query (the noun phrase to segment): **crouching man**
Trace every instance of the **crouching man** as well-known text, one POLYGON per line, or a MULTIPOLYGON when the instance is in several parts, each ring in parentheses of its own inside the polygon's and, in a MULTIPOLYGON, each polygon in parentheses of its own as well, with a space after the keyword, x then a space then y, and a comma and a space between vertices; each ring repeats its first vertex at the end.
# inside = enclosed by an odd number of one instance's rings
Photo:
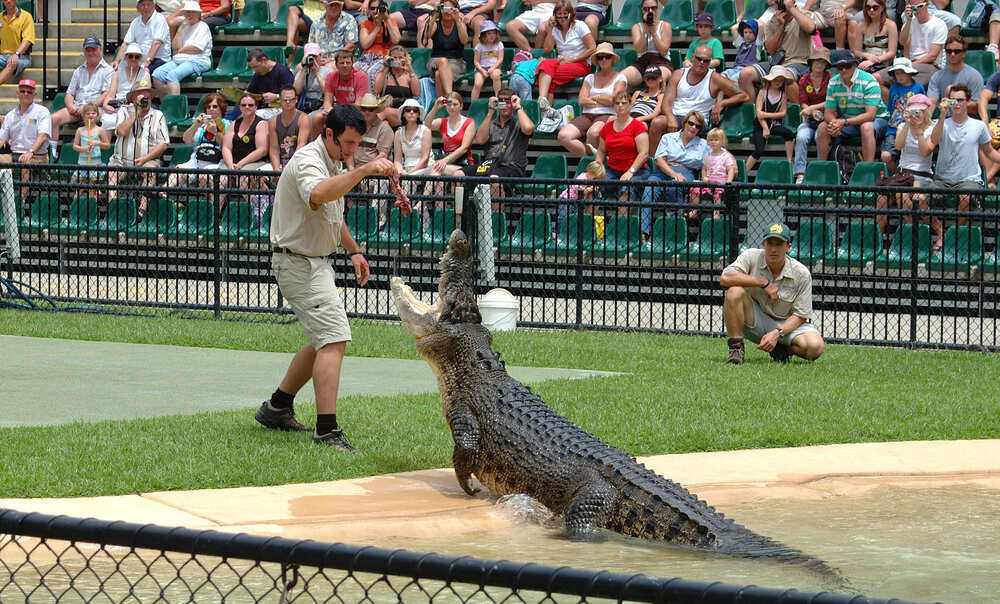
POLYGON ((812 312, 812 285, 810 271, 801 263, 786 255, 791 247, 791 233, 787 225, 775 222, 764 233, 762 249, 747 249, 735 261, 724 269, 719 282, 726 289, 723 310, 728 339, 729 363, 743 364, 745 353, 743 339, 748 339, 758 344, 757 348, 769 353, 772 359, 779 362, 787 362, 792 354, 811 360, 817 359, 823 352, 824 342, 818 330, 811 324, 812 312))

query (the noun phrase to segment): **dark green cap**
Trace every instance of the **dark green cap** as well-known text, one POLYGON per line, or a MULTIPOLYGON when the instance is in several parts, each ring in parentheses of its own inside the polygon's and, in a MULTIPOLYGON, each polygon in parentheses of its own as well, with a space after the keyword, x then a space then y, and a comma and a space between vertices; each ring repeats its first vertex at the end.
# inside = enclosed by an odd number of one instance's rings
POLYGON ((761 241, 774 237, 780 239, 786 242, 791 242, 792 238, 792 234, 790 229, 785 223, 775 223, 766 228, 761 241))

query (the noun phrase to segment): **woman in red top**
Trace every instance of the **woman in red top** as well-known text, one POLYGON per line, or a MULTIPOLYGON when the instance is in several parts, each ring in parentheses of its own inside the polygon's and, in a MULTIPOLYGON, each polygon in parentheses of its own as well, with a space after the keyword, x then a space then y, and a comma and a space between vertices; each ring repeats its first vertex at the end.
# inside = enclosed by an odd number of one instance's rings
MULTIPOLYGON (((595 160, 599 162, 606 162, 606 178, 621 181, 643 181, 648 178, 649 172, 646 164, 649 150, 649 140, 646 125, 630 116, 631 103, 627 91, 618 91, 613 96, 613 108, 615 112, 615 118, 607 121, 601 130, 599 143, 595 160)), ((631 189, 632 199, 638 199, 641 194, 638 186, 618 187, 618 200, 627 201, 631 189)), ((628 214, 628 207, 619 207, 618 214, 628 214)))
POLYGON ((830 51, 825 48, 818 48, 813 50, 808 62, 811 70, 803 75, 798 82, 799 96, 802 121, 797 131, 796 136, 793 171, 795 175, 795 182, 799 183, 803 178, 806 166, 808 147, 815 140, 817 127, 823 121, 826 95, 830 77, 829 69, 830 65, 830 51))
POLYGON ((425 123, 432 131, 436 130, 440 132, 445 155, 431 164, 431 175, 463 176, 462 167, 473 165, 471 149, 476 129, 474 120, 462 114, 463 104, 461 95, 453 91, 445 97, 438 97, 425 118, 425 123), (435 117, 442 106, 446 108, 447 118, 435 117))

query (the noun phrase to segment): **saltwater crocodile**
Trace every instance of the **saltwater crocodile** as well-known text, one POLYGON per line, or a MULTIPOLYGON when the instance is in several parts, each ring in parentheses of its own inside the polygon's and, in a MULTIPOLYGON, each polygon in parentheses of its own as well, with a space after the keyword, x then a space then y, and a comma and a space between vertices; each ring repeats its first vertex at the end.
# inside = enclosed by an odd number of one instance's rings
POLYGON ((459 484, 470 496, 479 491, 470 484, 473 475, 496 496, 526 493, 563 518, 568 537, 585 539, 601 535, 602 528, 633 537, 659 540, 738 556, 769 557, 802 563, 824 573, 834 573, 824 563, 753 532, 727 518, 680 485, 649 470, 627 454, 593 436, 557 413, 526 387, 508 375, 498 353, 491 349, 491 335, 482 325, 470 272, 468 239, 456 229, 441 260, 442 272, 439 284, 439 300, 432 306, 422 303, 399 277, 391 279, 391 289, 402 323, 416 341, 416 347, 436 375, 446 420, 454 440, 453 465, 459 484))

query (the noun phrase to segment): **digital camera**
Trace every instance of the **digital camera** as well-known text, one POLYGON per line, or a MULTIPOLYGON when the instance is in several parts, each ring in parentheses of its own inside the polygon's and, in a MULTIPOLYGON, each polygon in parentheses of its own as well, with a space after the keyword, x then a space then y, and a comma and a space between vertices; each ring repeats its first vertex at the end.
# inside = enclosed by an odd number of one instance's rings
POLYGON ((402 66, 402 62, 395 58, 391 58, 391 57, 387 59, 387 63, 389 67, 400 67, 402 66))
POLYGON ((947 99, 947 105, 949 108, 953 108, 957 106, 958 104, 958 100, 954 99, 947 99))
POLYGON ((502 101, 497 101, 496 103, 496 107, 498 110, 507 108, 507 103, 502 101))
POLYGON ((118 99, 113 99, 108 101, 108 105, 116 110, 126 103, 125 101, 118 99))
POLYGON ((149 97, 143 97, 139 99, 138 103, 138 107, 143 108, 148 108, 150 105, 150 101, 149 97))
POLYGON ((303 63, 306 68, 310 68, 314 66, 316 61, 316 57, 314 55, 310 55, 306 57, 305 58, 303 63))
POLYGON ((443 13, 448 13, 452 12, 452 7, 450 6, 445 6, 441 5, 440 7, 439 5, 439 10, 443 13))
POLYGON ((644 16, 644 21, 646 25, 652 25, 654 21, 655 15, 653 12, 646 12, 644 16))

